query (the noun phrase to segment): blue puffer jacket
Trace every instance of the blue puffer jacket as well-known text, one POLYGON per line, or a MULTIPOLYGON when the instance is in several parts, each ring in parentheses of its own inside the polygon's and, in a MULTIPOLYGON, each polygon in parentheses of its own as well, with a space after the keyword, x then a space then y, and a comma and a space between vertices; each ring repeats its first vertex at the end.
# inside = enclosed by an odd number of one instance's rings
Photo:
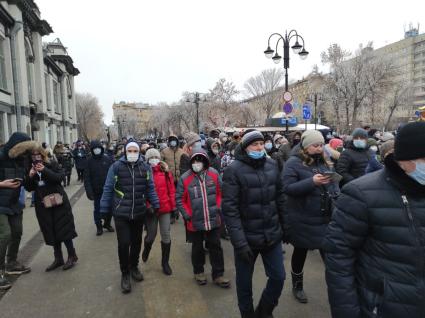
POLYGON ((109 213, 112 209, 112 214, 116 217, 133 220, 142 218, 146 213, 146 200, 148 200, 153 208, 159 208, 159 200, 155 189, 152 171, 150 166, 142 160, 142 156, 136 163, 129 163, 124 155, 110 167, 106 181, 104 186, 102 198, 100 204, 100 213, 109 213))
POLYGON ((385 160, 385 168, 355 180, 343 187, 341 196, 336 200, 336 206, 324 242, 326 254, 326 278, 332 314, 333 318, 363 318, 382 317, 386 318, 425 317, 425 188, 405 174, 389 154, 385 160))
POLYGON ((288 241, 295 247, 311 249, 318 249, 322 248, 322 242, 325 235, 327 226, 330 220, 331 210, 331 199, 338 194, 339 188, 337 184, 331 184, 324 186, 316 186, 313 180, 313 175, 329 170, 323 159, 310 165, 306 165, 303 160, 300 147, 297 154, 292 155, 285 165, 283 175, 283 189, 288 198, 285 202, 285 224, 288 241))

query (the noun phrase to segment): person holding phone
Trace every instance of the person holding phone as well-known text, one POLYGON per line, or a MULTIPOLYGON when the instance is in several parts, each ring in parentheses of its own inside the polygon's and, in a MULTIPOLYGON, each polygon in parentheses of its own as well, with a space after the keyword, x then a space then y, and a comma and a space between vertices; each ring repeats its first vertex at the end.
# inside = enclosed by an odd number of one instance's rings
POLYGON ((35 205, 35 210, 37 219, 46 244, 52 246, 54 250, 54 262, 46 268, 46 273, 62 266, 63 270, 67 270, 73 267, 77 263, 78 259, 73 243, 73 239, 78 236, 75 230, 74 219, 70 203, 62 184, 64 172, 56 161, 48 158, 47 152, 40 145, 32 150, 29 163, 27 168, 28 172, 24 180, 24 186, 27 191, 34 191, 35 205), (68 259, 65 264, 61 246, 63 242, 65 244, 68 254, 68 259), (53 197, 55 201, 48 201, 53 197))
POLYGON ((6 144, 0 148, 0 290, 6 290, 12 286, 6 275, 21 274, 30 272, 30 268, 20 264, 17 259, 23 229, 22 226, 22 206, 19 201, 23 177, 24 177, 24 161, 25 153, 31 149, 35 143, 24 133, 17 132, 12 134, 10 138, 6 144))
POLYGON ((303 270, 308 250, 319 249, 323 258, 322 243, 331 214, 331 206, 332 198, 339 192, 338 183, 333 181, 334 174, 324 157, 324 138, 320 131, 310 130, 301 134, 300 151, 291 156, 284 167, 283 178, 283 186, 287 199, 285 203, 285 224, 287 228, 287 241, 294 246, 291 262, 293 293, 295 298, 301 303, 307 303, 308 299, 303 289, 303 270))

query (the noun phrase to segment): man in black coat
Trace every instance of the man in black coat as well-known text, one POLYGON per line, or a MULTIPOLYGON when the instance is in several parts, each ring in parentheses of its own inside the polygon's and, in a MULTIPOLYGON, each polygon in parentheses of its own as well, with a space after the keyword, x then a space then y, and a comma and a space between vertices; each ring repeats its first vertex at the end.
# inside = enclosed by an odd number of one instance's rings
POLYGON ((90 149, 91 147, 91 156, 88 158, 87 167, 84 171, 84 185, 88 199, 94 201, 94 220, 97 230, 96 236, 99 236, 103 234, 103 228, 107 229, 110 232, 114 232, 111 222, 112 215, 110 213, 105 216, 105 221, 102 229, 102 218, 100 212, 100 201, 103 193, 103 189, 109 169, 113 162, 110 157, 104 154, 104 149, 99 141, 96 140, 91 142, 90 149))
POLYGON ((24 156, 26 152, 32 149, 36 145, 25 133, 15 132, 11 136, 7 143, 0 149, 0 290, 8 289, 12 286, 4 274, 20 274, 29 272, 30 268, 23 265, 17 261, 17 257, 22 234, 22 208, 19 203, 19 198, 22 184, 25 172, 24 156), (7 253, 7 265, 5 262, 7 253))
POLYGON ((255 130, 245 134, 240 145, 237 146, 235 153, 235 161, 224 170, 222 210, 235 254, 236 282, 239 309, 242 317, 272 317, 272 312, 277 304, 283 287, 285 276, 282 249, 283 227, 283 210, 284 196, 282 183, 277 163, 272 159, 266 157, 264 146, 264 138, 261 132, 255 130), (252 278, 255 261, 259 254, 261 254, 268 279, 267 285, 263 292, 255 313, 253 308, 252 289, 252 278))
POLYGON ((74 149, 72 154, 74 159, 75 165, 77 171, 78 179, 77 181, 82 181, 83 183, 84 173, 85 168, 86 170, 87 164, 87 158, 88 154, 84 145, 82 141, 78 141, 75 149, 74 149))
POLYGON ((342 186, 355 179, 362 176, 366 173, 366 168, 371 158, 367 143, 368 137, 367 131, 361 128, 356 128, 352 134, 352 141, 349 142, 346 149, 342 153, 337 163, 336 168, 336 172, 340 174, 343 178, 341 182, 341 186, 342 186))
POLYGON ((394 318, 415 317, 425 317, 425 142, 425 122, 408 123, 400 130, 396 138, 394 154, 388 155, 385 159, 385 168, 357 179, 343 187, 341 196, 336 200, 336 206, 324 242, 326 253, 326 278, 332 314, 333 318, 355 318, 388 317, 394 318))

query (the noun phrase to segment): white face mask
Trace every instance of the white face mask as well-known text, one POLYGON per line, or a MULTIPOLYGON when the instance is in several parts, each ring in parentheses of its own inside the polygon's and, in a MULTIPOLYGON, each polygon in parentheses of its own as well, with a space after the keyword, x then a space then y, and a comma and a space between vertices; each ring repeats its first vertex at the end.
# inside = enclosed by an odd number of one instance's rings
POLYGON ((160 161, 159 159, 149 159, 149 164, 154 167, 158 165, 160 161))
POLYGON ((192 164, 192 168, 195 173, 198 173, 202 171, 203 169, 203 163, 201 162, 195 162, 192 164))
POLYGON ((102 151, 101 148, 94 148, 93 151, 94 155, 100 155, 102 151))
POLYGON ((378 147, 374 145, 370 147, 370 150, 376 153, 378 151, 378 147))
POLYGON ((133 162, 131 163, 137 162, 137 161, 139 158, 139 153, 131 153, 127 154, 127 161, 129 162, 133 162))
POLYGON ((175 140, 171 140, 173 141, 170 141, 170 146, 172 147, 176 147, 177 146, 177 142, 175 140))

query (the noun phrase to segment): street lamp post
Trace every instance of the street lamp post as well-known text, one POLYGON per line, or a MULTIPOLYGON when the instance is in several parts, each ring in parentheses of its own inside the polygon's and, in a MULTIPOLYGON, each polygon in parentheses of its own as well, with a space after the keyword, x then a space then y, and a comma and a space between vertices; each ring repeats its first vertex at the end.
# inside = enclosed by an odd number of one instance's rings
MULTIPOLYGON (((195 104, 196 108, 196 123, 197 133, 201 132, 200 131, 199 116, 199 104, 201 100, 201 93, 197 92, 196 92, 192 94, 194 98, 193 97, 193 101, 191 101, 189 97, 187 98, 186 102, 193 102, 195 104)), ((203 100, 205 103, 206 99, 205 96, 204 96, 203 100)))
MULTIPOLYGON (((299 55, 301 59, 306 59, 309 53, 305 48, 304 38, 295 30, 291 30, 289 33, 286 31, 284 36, 279 33, 273 33, 269 36, 267 49, 263 52, 267 58, 271 58, 277 65, 281 61, 282 57, 278 53, 278 48, 280 41, 282 41, 283 51, 283 58, 285 73, 285 92, 288 92, 288 75, 289 61, 290 59, 289 54, 290 42, 295 36, 295 43, 291 47, 294 53, 299 55), (270 44, 271 38, 275 35, 279 37, 276 43, 275 50, 271 49, 270 44), (302 42, 302 46, 299 42, 300 38, 302 42)), ((287 134, 289 129, 288 122, 288 118, 285 114, 286 124, 286 132, 287 134)))

